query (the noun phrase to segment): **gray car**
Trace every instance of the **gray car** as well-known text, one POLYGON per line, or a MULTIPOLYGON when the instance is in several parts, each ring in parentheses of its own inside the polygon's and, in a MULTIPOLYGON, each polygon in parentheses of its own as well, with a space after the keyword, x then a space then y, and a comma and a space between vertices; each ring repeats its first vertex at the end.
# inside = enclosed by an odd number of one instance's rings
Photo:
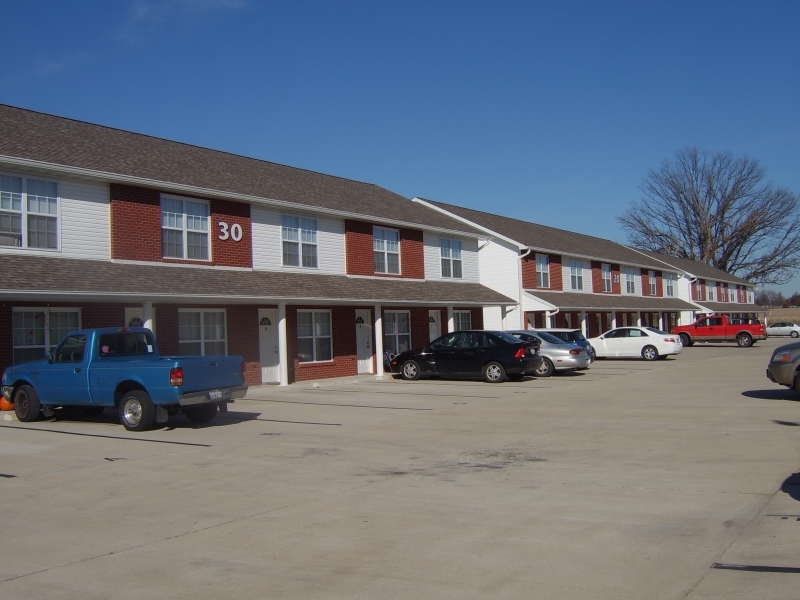
POLYGON ((592 361, 586 349, 564 341, 550 334, 535 330, 520 330, 507 332, 524 341, 532 341, 539 344, 539 353, 543 358, 542 364, 532 374, 537 377, 547 377, 556 372, 565 372, 588 368, 592 361))
POLYGON ((790 343, 779 347, 774 350, 770 361, 766 370, 766 375, 771 381, 791 388, 800 394, 800 377, 797 370, 800 369, 800 342, 790 343))

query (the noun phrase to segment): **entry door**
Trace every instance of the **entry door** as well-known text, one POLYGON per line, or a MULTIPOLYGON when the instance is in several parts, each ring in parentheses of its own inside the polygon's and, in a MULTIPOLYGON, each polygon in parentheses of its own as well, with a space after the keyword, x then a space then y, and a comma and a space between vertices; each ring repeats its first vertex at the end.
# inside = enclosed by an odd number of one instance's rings
MULTIPOLYGON (((357 351, 358 373, 373 373, 373 354, 371 346, 372 338, 371 311, 367 309, 359 309, 355 311, 356 319, 356 331, 357 351)), ((382 356, 377 359, 382 360, 382 356)))
POLYGON ((259 309, 258 315, 259 319, 259 338, 261 373, 261 379, 262 383, 271 383, 280 381, 280 371, 277 326, 277 311, 274 309, 259 309))
POLYGON ((441 326, 440 322, 441 318, 441 310, 429 310, 429 341, 432 341, 436 339, 441 336, 441 326))

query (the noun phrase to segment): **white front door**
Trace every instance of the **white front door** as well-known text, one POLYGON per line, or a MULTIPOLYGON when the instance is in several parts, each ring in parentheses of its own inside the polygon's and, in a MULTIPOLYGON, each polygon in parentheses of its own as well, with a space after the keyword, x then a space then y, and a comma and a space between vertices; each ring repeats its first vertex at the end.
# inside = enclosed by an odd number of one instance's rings
POLYGON ((441 316, 441 310, 429 310, 429 340, 432 341, 436 339, 441 336, 441 326, 440 322, 441 316))
POLYGON ((143 309, 140 305, 139 307, 125 307, 125 327, 144 327, 143 314, 143 309))
POLYGON ((259 338, 261 373, 261 379, 262 383, 267 383, 278 382, 280 378, 278 341, 277 324, 277 310, 273 309, 259 309, 258 313, 259 323, 259 338))
POLYGON ((371 311, 360 309, 355 311, 356 320, 357 353, 358 369, 358 373, 373 373, 373 365, 371 311))

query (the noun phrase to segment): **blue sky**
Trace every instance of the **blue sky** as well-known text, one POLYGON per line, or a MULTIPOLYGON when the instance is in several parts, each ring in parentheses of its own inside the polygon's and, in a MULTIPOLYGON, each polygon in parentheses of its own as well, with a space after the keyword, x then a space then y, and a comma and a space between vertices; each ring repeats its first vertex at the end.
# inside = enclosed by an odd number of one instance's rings
MULTIPOLYGON (((0 102, 378 184, 407 197, 420 196, 625 242, 615 218, 641 197, 639 186, 649 169, 688 145, 758 158, 771 180, 800 194, 800 2, 502 2, 411 1, 261 2, 254 0, 75 1, 3 2, 0 7, 0 102)), ((782 288, 785 292, 800 290, 800 277, 782 288)))

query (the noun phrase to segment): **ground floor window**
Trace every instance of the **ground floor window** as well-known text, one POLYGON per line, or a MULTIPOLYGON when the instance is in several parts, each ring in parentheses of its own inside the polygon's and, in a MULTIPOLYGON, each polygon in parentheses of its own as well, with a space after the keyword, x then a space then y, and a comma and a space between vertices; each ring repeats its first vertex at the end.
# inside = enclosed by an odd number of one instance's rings
POLYGON ((384 350, 396 355, 407 350, 411 349, 410 311, 386 311, 384 315, 384 350))
POLYGON ((312 362, 329 361, 333 359, 332 350, 332 340, 331 311, 313 311, 299 310, 297 314, 298 358, 300 362, 312 362))
POLYGON ((222 355, 227 355, 226 326, 226 312, 222 310, 205 310, 179 309, 178 333, 179 339, 179 351, 181 355, 189 356, 222 355))
POLYGON ((70 309, 14 308, 13 313, 13 359, 15 364, 27 361, 45 358, 60 342, 70 330, 80 329, 80 311, 76 309, 70 309))
POLYGON ((471 316, 471 311, 454 311, 453 315, 454 317, 454 331, 468 330, 472 329, 471 316))

